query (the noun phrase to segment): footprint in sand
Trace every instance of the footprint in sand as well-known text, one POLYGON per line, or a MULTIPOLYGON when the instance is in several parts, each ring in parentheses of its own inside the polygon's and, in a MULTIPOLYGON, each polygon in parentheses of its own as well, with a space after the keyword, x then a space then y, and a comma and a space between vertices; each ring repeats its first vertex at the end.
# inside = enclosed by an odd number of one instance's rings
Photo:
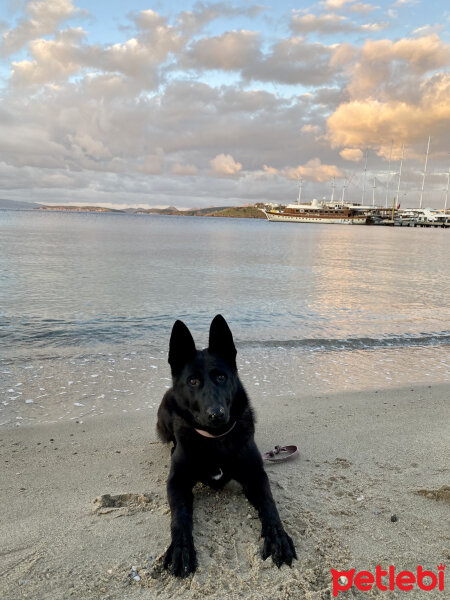
POLYGON ((102 515, 116 512, 118 516, 133 514, 137 512, 148 511, 152 511, 160 507, 158 499, 151 495, 145 493, 139 494, 128 493, 116 495, 105 494, 96 498, 93 502, 93 511, 97 514, 102 515))
POLYGON ((417 494, 425 496, 427 498, 445 502, 450 504, 450 486, 445 485, 440 488, 436 490, 423 489, 417 490, 417 494))

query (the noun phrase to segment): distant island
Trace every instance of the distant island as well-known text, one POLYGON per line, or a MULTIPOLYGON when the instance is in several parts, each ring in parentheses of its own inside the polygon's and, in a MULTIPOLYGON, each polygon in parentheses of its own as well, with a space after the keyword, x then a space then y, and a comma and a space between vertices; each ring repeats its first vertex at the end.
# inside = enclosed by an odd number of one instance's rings
POLYGON ((80 212, 96 212, 105 213, 128 214, 147 215, 145 214, 162 215, 189 216, 224 217, 233 218, 249 218, 266 219, 265 215, 257 208, 262 205, 256 205, 233 207, 212 207, 201 209, 179 210, 174 207, 169 207, 161 209, 157 208, 144 209, 140 208, 118 209, 108 208, 96 206, 81 206, 59 205, 42 205, 36 206, 36 210, 55 211, 80 212))
POLYGON ((99 206, 85 205, 78 206, 74 205, 48 205, 21 201, 2 199, 0 197, 0 210, 31 210, 48 211, 81 212, 107 213, 122 214, 151 215, 197 216, 239 218, 247 218, 266 219, 264 214, 260 209, 264 206, 263 202, 252 205, 230 207, 228 206, 214 206, 206 208, 197 208, 184 210, 180 210, 172 206, 165 208, 145 208, 132 207, 125 209, 117 209, 99 206))

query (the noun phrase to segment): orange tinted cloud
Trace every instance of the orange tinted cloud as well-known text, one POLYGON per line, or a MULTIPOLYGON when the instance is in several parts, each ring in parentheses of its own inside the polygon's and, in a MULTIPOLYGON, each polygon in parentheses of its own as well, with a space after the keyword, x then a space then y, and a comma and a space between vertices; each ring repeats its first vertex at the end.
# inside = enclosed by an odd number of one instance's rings
POLYGON ((291 180, 295 180, 302 178, 310 181, 321 182, 329 181, 328 180, 333 177, 340 178, 344 176, 337 166, 333 165, 322 164, 320 158, 315 158, 302 165, 280 169, 264 165, 264 171, 269 174, 273 174, 280 175, 291 180))
POLYGON ((340 105, 334 113, 328 118, 328 132, 333 146, 363 146, 379 147, 386 146, 388 140, 394 139, 398 142, 413 143, 426 138, 429 135, 440 135, 447 130, 450 137, 450 74, 444 74, 434 77, 424 83, 420 89, 420 101, 416 103, 404 101, 393 100, 381 101, 376 99, 354 100, 340 105))
POLYGON ((176 163, 171 167, 171 172, 176 175, 191 176, 197 175, 198 173, 198 169, 194 165, 188 164, 184 164, 176 163))
POLYGON ((363 157, 363 153, 360 149, 352 148, 345 148, 340 152, 340 156, 346 160, 355 162, 359 162, 362 158, 363 157))
POLYGON ((240 172, 242 168, 242 164, 235 161, 231 155, 222 153, 218 155, 213 159, 209 162, 214 173, 218 175, 223 175, 227 176, 236 175, 240 172))
POLYGON ((379 92, 387 90, 391 85, 393 89, 398 85, 399 79, 404 80, 405 76, 417 77, 431 70, 438 69, 450 65, 450 46, 443 43, 436 33, 418 38, 403 38, 396 42, 386 39, 374 41, 370 40, 366 41, 359 54, 359 59, 354 68, 350 82, 347 88, 352 98, 358 98, 370 96, 374 97, 379 92))
POLYGON ((450 65, 450 46, 442 42, 437 34, 412 39, 367 41, 361 50, 347 89, 350 99, 339 106, 327 121, 328 136, 333 147, 374 147, 384 156, 392 138, 399 143, 413 143, 425 139, 429 135, 441 135, 447 131, 450 137, 450 73, 436 71, 450 65))

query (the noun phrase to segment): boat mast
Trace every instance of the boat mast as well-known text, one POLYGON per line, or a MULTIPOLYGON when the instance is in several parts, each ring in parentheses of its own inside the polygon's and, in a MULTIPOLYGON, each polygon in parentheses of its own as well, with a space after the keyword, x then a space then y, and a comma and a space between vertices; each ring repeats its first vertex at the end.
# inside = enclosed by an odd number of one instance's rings
POLYGON ((366 183, 367 163, 368 154, 368 150, 366 148, 365 159, 364 173, 363 182, 362 201, 362 205, 364 205, 365 189, 366 183))
POLYGON ((299 175, 298 180, 299 188, 298 195, 297 204, 301 204, 301 197, 303 181, 301 177, 299 175))
POLYGON ((398 180, 397 195, 397 205, 399 204, 399 200, 400 186, 401 179, 402 167, 404 155, 404 144, 402 144, 402 149, 400 163, 398 180))
POLYGON ((375 205, 375 195, 376 183, 376 179, 374 176, 373 180, 372 193, 372 206, 374 209, 375 205))
POLYGON ((332 191, 331 199, 330 203, 333 204, 334 202, 335 184, 335 177, 333 177, 332 180, 332 185, 331 183, 332 191))
POLYGON ((390 153, 389 157, 388 170, 388 174, 386 190, 385 207, 387 210, 388 206, 388 200, 389 188, 391 176, 391 168, 392 148, 393 142, 391 139, 390 153))
POLYGON ((422 183, 419 208, 422 208, 423 195, 425 179, 426 174, 428 157, 429 153, 430 144, 431 136, 429 136, 428 140, 427 151, 425 159, 425 163, 424 168, 422 183))
POLYGON ((345 191, 348 186, 348 181, 347 178, 344 182, 342 190, 341 199, 341 203, 343 206, 344 202, 345 191))
POLYGON ((450 184, 450 165, 447 174, 447 184, 445 192, 445 197, 444 214, 445 214, 447 210, 448 196, 450 184))

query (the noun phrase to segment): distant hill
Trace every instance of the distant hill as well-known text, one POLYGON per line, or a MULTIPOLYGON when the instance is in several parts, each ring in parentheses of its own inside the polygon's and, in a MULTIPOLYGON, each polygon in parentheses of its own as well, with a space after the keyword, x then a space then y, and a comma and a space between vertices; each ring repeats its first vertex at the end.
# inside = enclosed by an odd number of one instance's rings
POLYGON ((40 210, 51 211, 56 211, 79 212, 105 212, 120 213, 124 213, 125 211, 119 209, 115 209, 103 207, 87 205, 88 206, 62 205, 43 205, 38 207, 40 210))
POLYGON ((156 214, 169 215, 192 216, 209 216, 211 213, 222 210, 227 207, 210 207, 202 209, 194 209, 180 210, 175 207, 169 207, 165 208, 135 209, 136 214, 156 214))
POLYGON ((233 218, 260 218, 265 219, 265 215, 254 206, 245 206, 243 207, 210 207, 201 209, 179 210, 173 207, 170 207, 162 209, 138 209, 135 213, 142 214, 156 214, 169 215, 192 216, 226 217, 233 218))
POLYGON ((0 210, 26 210, 37 209, 40 205, 36 203, 32 203, 28 202, 4 199, 0 199, 0 210))
POLYGON ((245 218, 252 218, 265 219, 265 215, 255 206, 248 206, 228 207, 221 206, 184 210, 180 210, 172 206, 165 208, 148 208, 150 209, 138 208, 116 209, 93 206, 83 206, 63 205, 57 206, 39 205, 34 205, 35 208, 39 208, 40 210, 53 211, 82 212, 110 212, 126 214, 153 215, 199 216, 212 217, 245 218))
POLYGON ((242 207, 230 207, 223 209, 216 210, 207 216, 221 217, 236 218, 249 218, 264 219, 266 218, 263 212, 257 208, 253 206, 246 206, 242 207))

